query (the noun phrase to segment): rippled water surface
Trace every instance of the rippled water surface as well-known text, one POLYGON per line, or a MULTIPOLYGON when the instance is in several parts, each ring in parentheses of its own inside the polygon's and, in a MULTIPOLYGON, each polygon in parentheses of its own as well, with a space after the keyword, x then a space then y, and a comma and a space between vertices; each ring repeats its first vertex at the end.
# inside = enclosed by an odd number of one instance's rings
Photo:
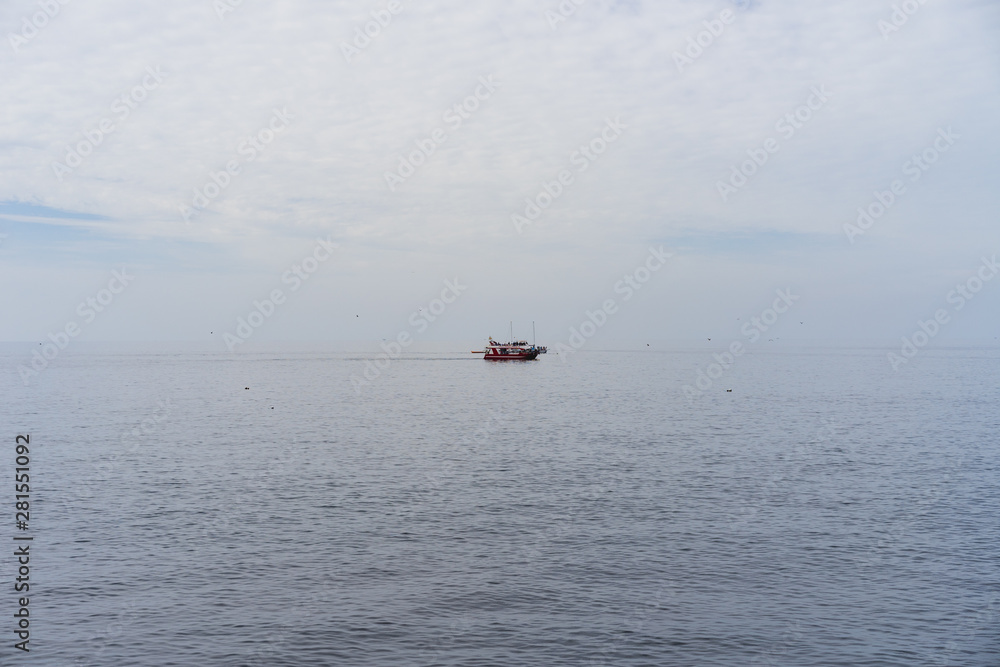
MULTIPOLYGON (((1000 665, 1000 519, 998 410, 1000 355, 996 350, 930 348, 894 374, 880 349, 761 349, 741 357, 697 399, 682 394, 712 362, 712 349, 581 352, 565 362, 554 354, 527 363, 488 363, 461 350, 400 358, 357 392, 348 378, 365 372, 363 355, 302 349, 239 355, 123 348, 67 350, 25 388, 13 369, 30 359, 23 346, 4 346, 4 476, 12 480, 14 435, 29 431, 32 439, 31 654, 4 648, 3 664, 72 665, 1000 665)), ((15 596, 0 596, 10 640, 15 596)), ((6 582, 15 570, 10 556, 1 559, 6 582)))

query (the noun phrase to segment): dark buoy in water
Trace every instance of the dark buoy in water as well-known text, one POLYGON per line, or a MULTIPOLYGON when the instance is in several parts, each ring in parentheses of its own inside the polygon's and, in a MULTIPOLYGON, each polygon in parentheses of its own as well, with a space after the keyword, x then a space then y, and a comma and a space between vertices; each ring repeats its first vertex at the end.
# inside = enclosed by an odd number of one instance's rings
POLYGON ((727 389, 727 391, 726 389, 727 393, 732 393, 732 389, 727 389))
POLYGON ((249 390, 249 387, 245 387, 245 390, 249 390))

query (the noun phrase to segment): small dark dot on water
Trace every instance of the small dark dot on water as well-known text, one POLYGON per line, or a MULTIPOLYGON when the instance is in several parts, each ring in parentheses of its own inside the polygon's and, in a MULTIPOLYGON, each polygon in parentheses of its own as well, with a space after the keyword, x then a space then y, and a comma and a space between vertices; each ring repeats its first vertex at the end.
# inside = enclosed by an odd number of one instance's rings
POLYGON ((245 387, 245 390, 249 390, 249 387, 245 387))

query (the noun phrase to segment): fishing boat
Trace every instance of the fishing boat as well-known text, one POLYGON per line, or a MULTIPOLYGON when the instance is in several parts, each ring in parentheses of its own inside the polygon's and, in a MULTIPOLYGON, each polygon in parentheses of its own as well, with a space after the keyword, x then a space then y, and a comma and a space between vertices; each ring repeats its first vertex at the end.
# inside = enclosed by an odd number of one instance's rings
MULTIPOLYGON (((471 352, 475 354, 483 354, 485 360, 501 361, 510 360, 535 360, 540 353, 545 351, 545 347, 539 348, 533 343, 529 345, 527 341, 513 339, 511 324, 511 337, 509 342, 503 343, 494 340, 491 335, 488 345, 483 350, 471 352)), ((531 324, 534 332, 534 323, 531 324)))
POLYGON ((473 354, 483 353, 485 360, 503 361, 508 360, 535 360, 541 351, 533 345, 529 345, 526 341, 512 341, 504 343, 498 342, 490 338, 489 343, 483 351, 472 351, 473 354))

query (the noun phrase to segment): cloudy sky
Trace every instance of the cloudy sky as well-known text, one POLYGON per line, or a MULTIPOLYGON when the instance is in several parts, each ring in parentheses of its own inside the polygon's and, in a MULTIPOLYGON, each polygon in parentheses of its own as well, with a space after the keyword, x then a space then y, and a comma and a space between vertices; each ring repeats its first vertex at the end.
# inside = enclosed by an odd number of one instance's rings
POLYGON ((738 336, 738 323, 770 306, 779 287, 799 295, 793 322, 780 322, 786 339, 898 339, 942 307, 955 315, 942 335, 950 341, 1000 336, 1000 280, 986 284, 958 313, 945 297, 999 251, 1000 5, 984 0, 912 0, 899 10, 889 0, 789 1, 508 0, 492 2, 182 0, 158 3, 11 0, 0 5, 0 262, 0 341, 35 341, 75 320, 88 340, 189 340, 215 344, 276 288, 287 298, 255 333, 255 340, 375 340, 394 337, 456 277, 464 290, 418 338, 461 341, 499 335, 511 319, 552 345, 609 298, 620 307, 595 337, 604 341, 738 336), (628 301, 615 284, 644 264, 651 246, 673 254, 628 301), (132 280, 91 322, 77 306, 100 293, 123 266, 132 280), (313 256, 318 237, 339 245, 296 290, 286 271, 313 256), (865 230, 854 229, 859 207, 879 212, 876 190, 889 205, 865 230))

